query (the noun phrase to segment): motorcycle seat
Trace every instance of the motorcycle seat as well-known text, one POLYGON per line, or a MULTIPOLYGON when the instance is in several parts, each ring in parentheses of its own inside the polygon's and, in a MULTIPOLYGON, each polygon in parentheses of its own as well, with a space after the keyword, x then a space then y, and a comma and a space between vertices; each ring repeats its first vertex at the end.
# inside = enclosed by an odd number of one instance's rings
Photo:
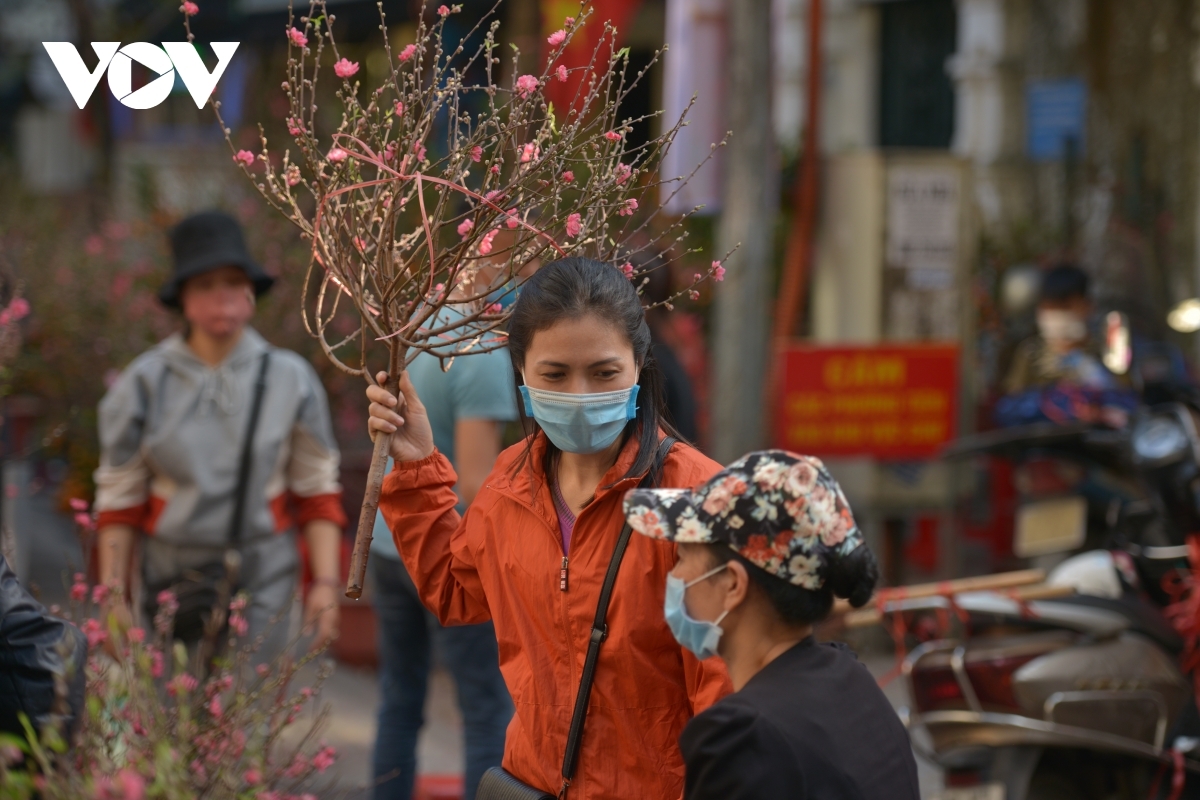
POLYGON ((1178 655, 1182 650, 1184 645, 1183 640, 1158 609, 1136 596, 1126 596, 1119 598, 1108 598, 1085 595, 1074 595, 1069 597, 1057 598, 1050 602, 1100 609, 1119 614, 1130 622, 1129 630, 1147 637, 1172 654, 1178 655))

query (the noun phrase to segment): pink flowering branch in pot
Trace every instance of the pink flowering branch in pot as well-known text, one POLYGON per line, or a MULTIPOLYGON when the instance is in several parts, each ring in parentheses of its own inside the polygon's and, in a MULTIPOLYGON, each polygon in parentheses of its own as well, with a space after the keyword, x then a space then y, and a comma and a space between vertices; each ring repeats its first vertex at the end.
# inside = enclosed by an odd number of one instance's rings
MULTIPOLYGON (((82 712, 68 731, 59 721, 69 718, 67 688, 71 675, 57 676, 54 719, 39 731, 25 718, 26 736, 0 735, 0 796, 14 800, 95 798, 137 800, 144 798, 238 798, 242 800, 314 800, 338 754, 319 740, 328 710, 314 707, 321 685, 332 669, 314 652, 260 664, 256 655, 262 639, 247 639, 246 595, 228 596, 213 618, 201 646, 190 649, 171 638, 178 601, 169 591, 161 593, 153 628, 118 631, 118 622, 108 611, 123 589, 117 586, 90 585, 81 572, 70 587, 68 608, 50 607, 51 613, 76 623, 89 642, 87 664, 71 666, 85 671, 87 700, 82 712)), ((73 500, 78 526, 88 528, 93 522, 85 501, 73 500)))
MULTIPOLYGON (((519 74, 514 46, 511 82, 499 80, 498 2, 463 41, 483 39, 473 52, 445 37, 445 24, 461 7, 440 5, 431 23, 420 20, 414 41, 395 53, 384 36, 390 74, 374 88, 361 84, 359 65, 340 51, 333 29, 335 19, 322 0, 312 0, 305 15, 291 15, 285 32, 289 55, 282 89, 288 100, 287 128, 292 141, 279 155, 260 125, 258 153, 235 147, 226 128, 234 160, 270 204, 298 227, 312 251, 301 312, 308 329, 336 368, 370 382, 382 367, 394 393, 403 369, 421 352, 435 354, 447 369, 454 359, 505 347, 506 298, 545 260, 580 255, 610 263, 640 286, 647 278, 632 267, 639 251, 686 257, 684 218, 662 219, 655 201, 664 183, 655 171, 685 119, 662 123, 662 134, 634 147, 626 139, 640 119, 620 118, 621 103, 647 72, 628 73, 628 51, 615 48, 616 31, 609 25, 594 50, 573 101, 560 117, 543 94, 549 82, 568 80, 568 69, 558 60, 590 11, 584 7, 549 38, 550 54, 539 74, 519 74), (340 120, 336 130, 321 131, 316 96, 331 71, 340 120), (354 331, 335 335, 333 321, 346 308, 358 318, 354 331), (452 305, 458 313, 450 321, 441 311, 452 305)), ((346 595, 360 597, 390 437, 377 434, 346 595)), ((699 282, 723 274, 718 260, 675 297, 694 292, 699 282)))

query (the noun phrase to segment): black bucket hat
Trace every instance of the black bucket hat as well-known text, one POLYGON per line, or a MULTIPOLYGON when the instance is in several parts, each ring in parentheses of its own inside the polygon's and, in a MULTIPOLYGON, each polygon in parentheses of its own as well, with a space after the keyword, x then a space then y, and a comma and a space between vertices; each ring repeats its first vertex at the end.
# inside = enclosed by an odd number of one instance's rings
POLYGON ((256 296, 260 296, 270 289, 275 280, 248 253, 241 227, 233 217, 217 210, 193 214, 180 222, 168 233, 174 260, 174 271, 159 293, 159 298, 167 307, 180 308, 180 290, 187 279, 224 266, 238 267, 245 272, 253 285, 256 296))

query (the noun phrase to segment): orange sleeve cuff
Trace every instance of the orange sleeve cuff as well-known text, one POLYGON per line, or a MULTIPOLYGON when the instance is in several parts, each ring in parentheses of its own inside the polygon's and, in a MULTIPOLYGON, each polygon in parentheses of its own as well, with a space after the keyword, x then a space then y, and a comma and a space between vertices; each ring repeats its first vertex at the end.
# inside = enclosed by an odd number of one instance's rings
POLYGON ((302 497, 293 495, 292 500, 297 527, 301 529, 308 523, 315 520, 328 520, 344 531, 348 523, 348 519, 342 505, 342 492, 336 492, 306 497, 302 497))
POLYGON ((98 512, 96 521, 97 529, 112 525, 130 525, 141 532, 149 509, 149 503, 143 503, 129 508, 109 510, 98 512))

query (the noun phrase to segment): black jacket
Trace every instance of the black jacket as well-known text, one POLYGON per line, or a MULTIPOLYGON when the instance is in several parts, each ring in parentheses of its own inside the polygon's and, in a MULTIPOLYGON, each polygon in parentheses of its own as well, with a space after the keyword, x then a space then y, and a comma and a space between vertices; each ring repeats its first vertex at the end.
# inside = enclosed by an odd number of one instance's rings
POLYGON ((810 636, 768 664, 741 689, 692 719, 679 740, 686 764, 686 800, 918 800, 920 796, 915 763, 907 732, 867 669, 841 644, 816 644, 810 636))
POLYGON ((4 558, 0 555, 0 731, 24 736, 25 732, 18 715, 24 713, 39 732, 47 724, 62 723, 66 735, 83 708, 87 640, 81 631, 64 620, 54 617, 23 588, 4 558), (63 703, 56 703, 56 678, 62 681, 63 703))

